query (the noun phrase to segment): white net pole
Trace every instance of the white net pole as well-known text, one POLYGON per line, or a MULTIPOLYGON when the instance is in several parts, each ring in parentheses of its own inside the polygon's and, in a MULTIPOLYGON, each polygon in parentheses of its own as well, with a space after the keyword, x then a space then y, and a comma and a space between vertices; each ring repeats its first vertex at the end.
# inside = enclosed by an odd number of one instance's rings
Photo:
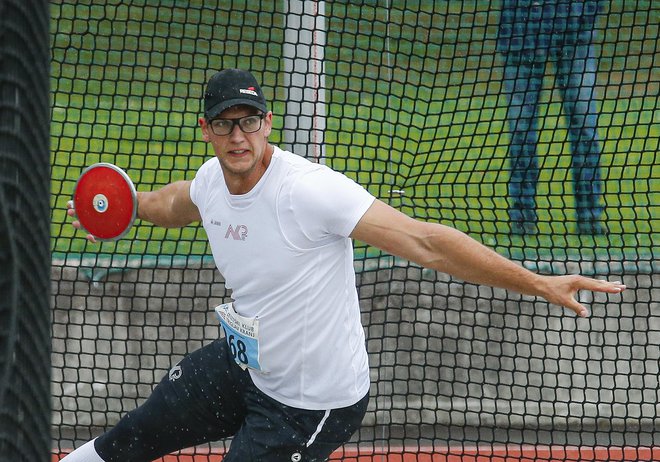
POLYGON ((283 140, 287 148, 299 155, 321 162, 325 159, 324 136, 326 125, 326 110, 324 60, 326 33, 325 1, 291 0, 287 2, 287 21, 283 57, 284 61, 286 98, 286 112, 284 122, 283 140))

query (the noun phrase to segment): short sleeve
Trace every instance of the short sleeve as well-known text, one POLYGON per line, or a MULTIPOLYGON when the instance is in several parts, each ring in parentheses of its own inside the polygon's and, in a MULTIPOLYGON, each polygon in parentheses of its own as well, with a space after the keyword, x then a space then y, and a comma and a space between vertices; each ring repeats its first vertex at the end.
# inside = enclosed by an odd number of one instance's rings
POLYGON ((296 178, 289 192, 290 196, 287 201, 291 216, 293 216, 301 231, 309 241, 317 242, 332 238, 349 236, 359 221, 375 199, 367 190, 346 176, 325 166, 318 166, 318 168, 305 172, 296 178))
POLYGON ((204 196, 205 198, 209 182, 209 178, 212 174, 212 170, 217 161, 216 157, 207 161, 200 167, 191 183, 190 190, 190 196, 192 201, 200 211, 204 209, 204 196))

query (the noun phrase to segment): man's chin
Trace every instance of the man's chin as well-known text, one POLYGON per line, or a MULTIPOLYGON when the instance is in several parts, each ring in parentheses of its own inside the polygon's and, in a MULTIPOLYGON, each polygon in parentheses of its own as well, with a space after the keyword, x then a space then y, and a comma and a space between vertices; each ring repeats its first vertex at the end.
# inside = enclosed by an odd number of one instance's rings
POLYGON ((220 163, 223 170, 236 175, 245 175, 249 173, 254 170, 254 161, 246 157, 234 157, 236 158, 225 159, 221 159, 220 163))

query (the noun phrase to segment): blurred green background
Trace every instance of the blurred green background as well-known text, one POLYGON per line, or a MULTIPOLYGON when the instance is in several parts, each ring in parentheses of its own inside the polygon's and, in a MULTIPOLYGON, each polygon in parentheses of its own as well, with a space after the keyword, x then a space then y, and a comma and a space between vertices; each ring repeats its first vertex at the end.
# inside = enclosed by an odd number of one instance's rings
MULTIPOLYGON (((509 235, 506 200, 508 135, 505 122, 506 102, 501 90, 502 58, 495 51, 499 1, 388 1, 325 2, 327 41, 325 52, 327 114, 325 163, 359 181, 374 194, 412 216, 455 226, 511 257, 536 261, 579 260, 646 262, 657 260, 659 166, 659 6, 655 1, 611 2, 598 20, 599 73, 597 90, 608 235, 595 237, 574 234, 573 196, 569 171, 570 150, 559 97, 553 90, 554 80, 548 77, 541 107, 542 127, 539 150, 541 169, 538 194, 540 235, 523 237, 509 235)), ((287 19, 284 2, 188 2, 185 8, 175 1, 125 1, 51 2, 52 74, 52 247, 55 258, 97 255, 133 256, 143 263, 154 256, 179 256, 184 259, 210 256, 202 227, 167 230, 139 222, 123 241, 92 246, 68 224, 65 209, 80 171, 96 162, 112 162, 125 169, 140 190, 150 190, 180 179, 192 179, 197 168, 212 155, 197 130, 201 95, 208 76, 227 66, 249 68, 259 78, 274 113, 275 129, 270 141, 280 145, 285 103, 283 49, 287 19)), ((366 249, 358 244, 358 256, 366 249)))

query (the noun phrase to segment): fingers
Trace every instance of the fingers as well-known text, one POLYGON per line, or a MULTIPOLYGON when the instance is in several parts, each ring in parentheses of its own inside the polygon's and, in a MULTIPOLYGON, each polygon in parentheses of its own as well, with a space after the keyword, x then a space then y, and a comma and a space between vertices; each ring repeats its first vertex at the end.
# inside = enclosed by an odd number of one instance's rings
MULTIPOLYGON (((67 206, 67 210, 66 212, 68 216, 72 217, 76 217, 76 214, 73 201, 69 200, 66 205, 67 206)), ((79 223, 77 220, 73 222, 74 227, 79 228, 79 223), (76 223, 78 223, 78 226, 76 226, 76 223)))
POLYGON ((567 306, 574 311, 579 317, 585 318, 589 316, 589 312, 587 308, 583 305, 578 302, 574 299, 573 299, 571 304, 567 306))
POLYGON ((592 279, 593 278, 580 277, 575 290, 589 290, 597 292, 610 293, 619 293, 626 289, 626 285, 625 285, 620 281, 612 281, 592 279))
POLYGON ((612 282, 604 280, 598 280, 599 286, 594 289, 602 292, 613 293, 619 293, 626 289, 626 285, 619 281, 614 281, 612 282))
MULTIPOLYGON (((76 217, 76 214, 74 204, 72 200, 67 201, 67 215, 74 218, 76 217)), ((74 220, 71 224, 75 229, 79 230, 83 229, 81 225, 79 220, 74 220)), ((86 239, 91 243, 96 243, 96 237, 91 234, 87 234, 86 239)))
POLYGON ((583 318, 588 317, 589 313, 588 309, 577 300, 577 294, 579 289, 578 288, 574 289, 569 289, 565 292, 562 300, 558 301, 558 304, 568 308, 572 310, 578 316, 583 318))
POLYGON ((577 315, 581 317, 587 317, 589 313, 588 309, 578 301, 578 293, 583 290, 605 293, 616 294, 620 293, 627 288, 621 281, 614 281, 600 280, 577 275, 566 275, 564 276, 551 276, 548 280, 550 289, 545 298, 552 303, 571 309, 577 315))
MULTIPOLYGON (((575 296, 579 290, 590 290, 595 292, 610 293, 615 294, 620 293, 627 288, 621 281, 612 281, 592 279, 593 278, 580 277, 579 282, 575 290, 575 296)), ((574 311, 581 317, 587 317, 589 313, 586 307, 580 303, 573 297, 570 305, 566 305, 574 311)))

